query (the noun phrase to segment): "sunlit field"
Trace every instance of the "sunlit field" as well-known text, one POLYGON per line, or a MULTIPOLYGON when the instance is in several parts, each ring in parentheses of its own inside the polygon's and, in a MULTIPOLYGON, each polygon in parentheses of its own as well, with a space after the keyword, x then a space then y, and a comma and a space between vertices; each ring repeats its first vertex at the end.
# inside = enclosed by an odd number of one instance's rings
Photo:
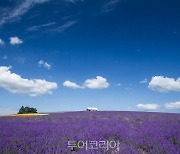
POLYGON ((42 116, 18 116, 0 117, 0 153, 24 154, 27 153, 53 153, 57 154, 61 153, 65 154, 72 153, 80 153, 84 154, 93 153, 120 153, 129 154, 127 153, 140 154, 152 153, 161 154, 178 154, 180 151, 180 114, 156 113, 130 112, 90 111, 92 112, 76 112, 54 113, 42 116))
POLYGON ((14 114, 9 116, 18 117, 25 117, 38 116, 48 115, 49 114, 45 114, 35 113, 30 113, 26 114, 14 114))

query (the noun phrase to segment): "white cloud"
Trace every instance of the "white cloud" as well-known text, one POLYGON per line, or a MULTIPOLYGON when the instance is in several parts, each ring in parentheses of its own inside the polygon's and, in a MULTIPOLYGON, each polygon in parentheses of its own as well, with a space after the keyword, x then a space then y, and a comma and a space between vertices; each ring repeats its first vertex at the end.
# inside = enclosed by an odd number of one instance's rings
POLYGON ((5 43, 1 38, 0 41, 0 46, 3 46, 5 43))
POLYGON ((100 76, 98 76, 94 79, 89 79, 85 80, 84 84, 81 86, 76 83, 70 81, 66 81, 62 84, 67 87, 76 89, 81 88, 81 89, 85 88, 94 89, 101 89, 108 88, 109 86, 109 82, 108 84, 107 79, 100 76))
POLYGON ((138 109, 145 110, 155 110, 159 108, 159 105, 155 104, 138 104, 137 107, 138 109))
POLYGON ((77 89, 84 88, 75 83, 70 81, 65 81, 63 84, 63 86, 70 88, 77 89))
POLYGON ((176 109, 180 109, 180 102, 176 102, 174 103, 167 103, 165 106, 166 109, 171 109, 169 110, 173 109, 171 110, 176 109))
POLYGON ((18 63, 24 64, 26 60, 26 58, 24 57, 17 57, 16 60, 18 63))
POLYGON ((0 24, 0 26, 6 23, 13 22, 19 19, 21 19, 19 18, 35 5, 38 4, 40 4, 48 1, 50 0, 22 0, 24 1, 20 1, 16 2, 17 5, 12 8, 13 7, 6 8, 2 10, 4 11, 1 11, 0 24))
POLYGON ((45 61, 44 66, 45 68, 50 69, 51 67, 51 65, 46 62, 45 61))
POLYGON ((9 56, 5 55, 3 56, 3 60, 5 60, 9 58, 7 57, 9 56))
POLYGON ((141 84, 146 83, 149 81, 147 79, 143 79, 145 80, 140 81, 141 84))
POLYGON ((18 112, 14 109, 8 108, 0 108, 0 116, 4 115, 2 116, 6 115, 15 114, 18 112))
POLYGON ((53 29, 49 30, 49 32, 56 32, 60 33, 66 30, 78 22, 74 20, 75 21, 69 21, 62 25, 53 29))
POLYGON ((98 76, 94 79, 87 79, 84 84, 85 87, 92 89, 102 89, 110 87, 109 86, 109 82, 108 84, 107 79, 100 76, 98 76))
POLYGON ((83 2, 85 0, 63 0, 66 2, 74 3, 79 2, 83 2))
POLYGON ((49 82, 43 79, 27 79, 23 78, 19 75, 11 72, 11 67, 1 66, 0 69, 0 87, 1 87, 12 93, 21 94, 25 94, 31 96, 36 96, 44 94, 52 94, 52 90, 55 89, 57 89, 57 83, 53 82, 49 82))
POLYGON ((38 63, 39 67, 43 66, 47 69, 50 69, 51 67, 51 65, 46 62, 42 60, 41 59, 38 63))
POLYGON ((151 80, 148 87, 149 88, 154 91, 163 92, 169 92, 171 91, 180 92, 180 79, 179 77, 176 81, 174 78, 170 78, 161 76, 153 76, 151 80))
POLYGON ((24 42, 22 40, 15 36, 16 37, 10 37, 9 40, 10 38, 10 43, 11 45, 15 45, 22 44, 24 42))
POLYGON ((36 31, 42 28, 52 26, 56 24, 56 22, 50 22, 45 24, 34 26, 27 28, 27 31, 36 31))
POLYGON ((107 13, 111 12, 114 8, 120 1, 121 0, 109 0, 108 2, 103 5, 101 12, 101 15, 103 13, 107 13))
POLYGON ((122 84, 121 83, 117 83, 117 84, 114 85, 116 86, 122 86, 122 84))

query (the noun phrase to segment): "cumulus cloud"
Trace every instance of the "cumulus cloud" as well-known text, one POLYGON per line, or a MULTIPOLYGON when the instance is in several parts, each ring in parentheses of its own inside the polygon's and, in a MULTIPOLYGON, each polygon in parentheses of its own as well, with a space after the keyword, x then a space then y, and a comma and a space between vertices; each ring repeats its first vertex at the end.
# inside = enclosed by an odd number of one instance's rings
POLYGON ((0 87, 1 87, 12 93, 19 94, 25 94, 31 96, 36 96, 44 94, 52 94, 52 90, 55 89, 57 89, 57 83, 53 82, 49 82, 43 79, 27 79, 23 78, 19 75, 11 72, 11 67, 1 66, 0 67, 0 87))
POLYGON ((85 87, 92 89, 102 89, 110 87, 109 86, 109 82, 108 84, 107 79, 100 76, 98 76, 94 79, 87 79, 84 84, 85 87))
POLYGON ((145 79, 139 82, 142 84, 149 82, 147 81, 149 80, 145 79))
POLYGON ((3 46, 5 43, 0 37, 0 46, 3 46))
POLYGON ((49 69, 51 68, 51 65, 46 62, 42 60, 41 59, 38 63, 39 67, 43 66, 44 68, 49 69))
POLYGON ((166 109, 172 110, 176 109, 180 109, 180 102, 177 102, 173 103, 167 103, 165 106, 166 109))
POLYGON ((170 78, 162 76, 156 76, 152 77, 152 78, 148 86, 148 88, 154 91, 163 92, 169 92, 171 91, 180 92, 180 78, 177 79, 177 80, 173 78, 170 78))
POLYGON ((145 110, 155 110, 159 108, 159 105, 155 104, 139 104, 136 106, 138 109, 145 110))
POLYGON ((63 86, 70 88, 77 89, 84 88, 79 85, 73 82, 69 81, 65 81, 63 84, 63 86))
POLYGON ((10 43, 11 45, 15 45, 22 44, 24 42, 16 36, 14 37, 10 37, 9 40, 10 38, 10 43))
POLYGON ((65 86, 71 88, 77 89, 82 88, 97 89, 101 89, 108 88, 109 86, 109 82, 108 84, 107 79, 100 76, 95 77, 97 78, 89 79, 85 80, 84 84, 81 86, 76 83, 70 81, 66 81, 62 84, 65 86))
MULTIPOLYGON (((21 19, 19 18, 23 15, 33 7, 34 5, 43 3, 48 1, 50 0, 25 0, 21 1, 16 1, 16 4, 18 4, 13 7, 6 8, 1 11, 0 22, 0 26, 6 23, 13 22, 19 19, 21 19)), ((14 1, 16 0, 11 0, 14 1)))

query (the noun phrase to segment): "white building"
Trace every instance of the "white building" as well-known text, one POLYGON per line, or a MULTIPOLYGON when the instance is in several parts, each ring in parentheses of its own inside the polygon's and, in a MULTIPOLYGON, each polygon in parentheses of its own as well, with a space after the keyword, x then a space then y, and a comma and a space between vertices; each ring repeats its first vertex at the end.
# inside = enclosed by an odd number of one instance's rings
POLYGON ((98 111, 98 109, 96 108, 91 108, 89 107, 85 110, 88 111, 98 111))

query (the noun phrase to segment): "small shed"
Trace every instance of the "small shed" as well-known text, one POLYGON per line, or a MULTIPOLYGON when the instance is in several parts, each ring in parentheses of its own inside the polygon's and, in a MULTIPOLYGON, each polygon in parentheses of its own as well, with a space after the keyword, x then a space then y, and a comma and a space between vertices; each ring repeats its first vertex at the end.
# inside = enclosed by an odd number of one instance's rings
POLYGON ((89 107, 85 110, 88 111, 98 111, 98 109, 96 108, 91 108, 89 107))

